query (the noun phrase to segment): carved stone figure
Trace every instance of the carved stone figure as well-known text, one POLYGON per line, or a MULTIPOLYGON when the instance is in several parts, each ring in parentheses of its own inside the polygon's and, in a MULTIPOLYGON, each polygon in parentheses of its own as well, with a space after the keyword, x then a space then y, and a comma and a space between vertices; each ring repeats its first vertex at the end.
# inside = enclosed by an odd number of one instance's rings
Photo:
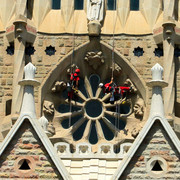
POLYGON ((135 104, 133 110, 134 108, 134 113, 136 118, 142 118, 144 114, 144 103, 143 99, 139 98, 135 104))
POLYGON ((46 117, 44 116, 42 116, 39 120, 39 121, 41 125, 41 126, 46 133, 47 131, 49 122, 48 121, 46 117))
POLYGON ((54 112, 54 104, 52 102, 48 101, 44 101, 43 108, 43 112, 49 115, 52 115, 54 112))
POLYGON ((52 88, 52 92, 59 92, 65 89, 66 87, 66 83, 63 81, 56 81, 54 87, 52 88))
POLYGON ((113 72, 114 76, 119 76, 121 74, 122 70, 120 66, 116 63, 113 65, 114 67, 111 67, 111 71, 112 69, 113 68, 113 72))
POLYGON ((95 69, 96 69, 101 65, 104 63, 104 57, 102 56, 102 52, 100 51, 98 52, 88 52, 85 57, 84 60, 88 62, 90 66, 91 66, 95 69))
POLYGON ((94 20, 99 21, 99 22, 103 20, 103 3, 105 3, 101 0, 88 0, 87 7, 87 17, 89 21, 93 21, 94 20))
POLYGON ((134 85, 130 79, 126 79, 124 83, 124 85, 126 85, 132 88, 131 92, 136 93, 137 91, 136 87, 134 85))

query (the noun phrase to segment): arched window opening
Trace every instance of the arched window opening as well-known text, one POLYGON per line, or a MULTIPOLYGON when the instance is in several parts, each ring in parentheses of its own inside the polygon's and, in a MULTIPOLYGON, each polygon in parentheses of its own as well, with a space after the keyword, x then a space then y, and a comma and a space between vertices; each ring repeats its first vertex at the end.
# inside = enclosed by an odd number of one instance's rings
POLYGON ((77 10, 83 10, 84 4, 84 0, 75 0, 74 3, 74 9, 77 10))
POLYGON ((138 11, 139 9, 139 0, 130 0, 130 10, 133 11, 138 11))
POLYGON ((27 7, 27 17, 28 19, 32 19, 33 11, 34 0, 27 0, 26 9, 27 7))
POLYGON ((107 9, 110 10, 116 10, 116 0, 108 0, 107 3, 107 9))
POLYGON ((8 100, 6 102, 6 116, 11 114, 11 111, 12 99, 8 100))
POLYGON ((61 9, 61 0, 52 0, 52 9, 57 10, 61 9))

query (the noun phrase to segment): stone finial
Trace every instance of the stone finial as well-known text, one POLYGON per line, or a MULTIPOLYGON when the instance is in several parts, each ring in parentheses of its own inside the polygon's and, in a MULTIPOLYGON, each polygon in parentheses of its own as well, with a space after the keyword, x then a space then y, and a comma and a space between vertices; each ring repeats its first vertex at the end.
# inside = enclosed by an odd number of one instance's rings
POLYGON ((36 68, 30 61, 24 68, 25 76, 25 80, 33 80, 35 77, 36 68))
POLYGON ((161 82, 162 78, 163 70, 162 66, 161 66, 157 63, 151 68, 152 74, 152 80, 160 80, 161 82))

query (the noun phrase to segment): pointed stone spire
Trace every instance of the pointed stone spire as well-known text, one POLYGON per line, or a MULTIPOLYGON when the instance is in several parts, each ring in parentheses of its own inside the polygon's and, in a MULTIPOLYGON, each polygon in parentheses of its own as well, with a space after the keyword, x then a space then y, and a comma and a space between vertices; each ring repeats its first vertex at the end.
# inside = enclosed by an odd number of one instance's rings
POLYGON ((164 117, 164 109, 162 93, 162 88, 167 86, 168 84, 162 80, 163 69, 158 63, 154 65, 151 70, 152 72, 152 81, 151 81, 146 84, 150 87, 152 87, 152 98, 151 105, 150 114, 149 118, 153 118, 153 116, 157 116, 164 117))
POLYGON ((25 75, 25 79, 19 82, 19 85, 24 86, 24 92, 22 105, 20 115, 20 117, 25 116, 29 116, 33 119, 37 118, 36 117, 35 107, 34 96, 34 86, 38 86, 40 83, 38 81, 34 80, 36 69, 34 65, 30 62, 24 68, 25 75))

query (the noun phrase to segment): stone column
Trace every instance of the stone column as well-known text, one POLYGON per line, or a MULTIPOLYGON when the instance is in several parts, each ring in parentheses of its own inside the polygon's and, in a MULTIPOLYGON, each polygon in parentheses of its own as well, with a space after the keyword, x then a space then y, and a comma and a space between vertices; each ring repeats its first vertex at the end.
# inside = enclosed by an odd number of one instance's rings
POLYGON ((175 72, 174 53, 174 36, 175 34, 174 29, 175 25, 174 20, 175 17, 174 16, 175 0, 164 0, 164 11, 163 22, 164 20, 163 27, 164 28, 163 35, 163 40, 164 60, 164 79, 168 84, 168 88, 167 86, 164 90, 164 102, 165 114, 167 118, 168 119, 172 119, 172 117, 174 113, 175 92, 174 82, 175 78, 175 72))
POLYGON ((156 65, 152 67, 151 72, 152 70, 152 81, 151 81, 146 84, 150 87, 152 87, 152 95, 151 106, 150 113, 149 117, 153 117, 157 115, 163 117, 164 117, 165 113, 164 112, 164 108, 162 94, 162 87, 166 87, 167 85, 167 83, 162 80, 162 78, 163 68, 157 63, 156 65))
POLYGON ((31 118, 36 119, 35 105, 34 96, 34 86, 38 86, 40 83, 38 81, 34 80, 36 68, 35 67, 32 63, 28 63, 25 67, 24 69, 25 75, 25 79, 19 82, 19 85, 24 86, 24 92, 22 105, 20 115, 20 117, 26 116, 30 116, 31 118))
POLYGON ((164 30, 163 34, 164 40, 163 40, 164 58, 164 79, 168 84, 168 88, 167 86, 164 90, 164 104, 166 116, 168 119, 172 119, 172 117, 174 113, 174 109, 175 93, 174 81, 175 79, 175 71, 174 52, 174 40, 175 34, 174 30, 175 24, 172 20, 169 20, 163 23, 164 30))
POLYGON ((15 50, 14 61, 14 65, 13 84, 13 89, 12 108, 12 120, 16 120, 20 111, 21 104, 22 102, 23 90, 18 84, 19 81, 23 79, 23 70, 25 63, 25 46, 26 42, 25 38, 26 28, 26 18, 22 15, 18 17, 14 23, 15 27, 15 37, 14 44, 15 50))
POLYGON ((16 17, 20 15, 27 17, 27 7, 26 9, 27 5, 27 0, 17 0, 16 3, 16 17))

